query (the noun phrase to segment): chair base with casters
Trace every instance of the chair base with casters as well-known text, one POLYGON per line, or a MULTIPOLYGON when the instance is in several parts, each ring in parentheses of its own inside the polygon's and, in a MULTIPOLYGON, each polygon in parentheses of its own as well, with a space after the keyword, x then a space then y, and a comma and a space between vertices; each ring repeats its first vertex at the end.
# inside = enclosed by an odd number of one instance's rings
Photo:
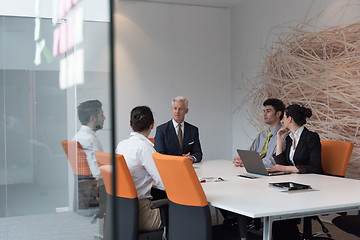
POLYGON ((326 240, 334 240, 328 230, 318 216, 314 216, 312 217, 305 217, 304 220, 303 233, 301 239, 304 240, 318 239, 321 240, 321 239, 326 240), (312 219, 316 220, 321 226, 322 230, 322 234, 324 234, 327 236, 317 236, 317 235, 312 233, 312 219))
POLYGON ((218 209, 224 218, 223 226, 226 228, 226 227, 230 227, 232 229, 236 228, 238 231, 238 235, 240 239, 246 239, 247 237, 248 232, 251 230, 259 231, 262 227, 262 223, 260 218, 255 218, 255 219, 238 214, 221 209, 218 209))
POLYGON ((216 225, 212 227, 212 240, 261 240, 263 239, 262 235, 262 231, 260 231, 256 229, 249 229, 249 225, 244 228, 246 229, 238 227, 238 222, 234 223, 236 224, 226 224, 216 225))

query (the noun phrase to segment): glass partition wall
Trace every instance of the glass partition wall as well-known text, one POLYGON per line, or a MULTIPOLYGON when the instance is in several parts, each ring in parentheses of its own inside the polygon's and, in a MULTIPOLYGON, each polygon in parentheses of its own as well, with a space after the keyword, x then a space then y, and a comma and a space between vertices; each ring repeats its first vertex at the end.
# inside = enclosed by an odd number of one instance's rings
POLYGON ((81 126, 77 112, 77 106, 84 101, 97 99, 101 102, 105 118, 103 128, 95 132, 105 152, 111 152, 111 119, 111 115, 109 49, 109 22, 92 20, 84 0, 66 11, 63 19, 59 18, 54 24, 52 19, 31 17, 0 16, 0 240, 13 239, 93 239, 99 236, 99 221, 96 217, 98 206, 90 206, 85 209, 79 209, 78 179, 74 174, 61 144, 62 140, 72 140, 81 126), (64 41, 68 41, 66 46, 62 45, 64 41), (66 30, 61 29, 67 23, 66 30))

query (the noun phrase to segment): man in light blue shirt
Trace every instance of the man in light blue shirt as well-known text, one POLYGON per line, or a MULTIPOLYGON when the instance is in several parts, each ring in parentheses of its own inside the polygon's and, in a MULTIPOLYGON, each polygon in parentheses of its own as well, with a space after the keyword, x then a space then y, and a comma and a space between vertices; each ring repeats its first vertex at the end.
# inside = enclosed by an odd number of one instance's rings
MULTIPOLYGON (((263 113, 264 122, 268 125, 268 129, 259 133, 259 134, 250 147, 249 150, 258 152, 263 160, 264 165, 267 169, 270 168, 276 164, 274 160, 273 156, 276 152, 277 138, 277 134, 278 130, 282 128, 281 121, 283 117, 284 113, 285 107, 284 103, 278 99, 270 98, 265 100, 263 104, 264 108, 263 113)), ((236 224, 238 215, 224 210, 219 209, 224 218, 224 225, 232 225, 236 224)), ((252 220, 248 219, 249 225, 246 227, 249 229, 259 229, 261 225, 261 219, 256 219, 252 220)), ((239 156, 235 157, 233 162, 235 166, 240 167, 244 166, 239 156)))
MULTIPOLYGON (((263 114, 265 125, 266 123, 269 127, 267 130, 260 132, 256 139, 253 142, 249 149, 249 150, 253 151, 257 151, 260 155, 266 168, 270 168, 276 164, 272 156, 276 153, 277 137, 277 133, 280 128, 282 128, 281 122, 284 112, 285 106, 283 102, 279 99, 269 98, 263 103, 264 109, 264 114, 263 114)), ((239 156, 235 157, 233 162, 235 166, 244 166, 239 156)))

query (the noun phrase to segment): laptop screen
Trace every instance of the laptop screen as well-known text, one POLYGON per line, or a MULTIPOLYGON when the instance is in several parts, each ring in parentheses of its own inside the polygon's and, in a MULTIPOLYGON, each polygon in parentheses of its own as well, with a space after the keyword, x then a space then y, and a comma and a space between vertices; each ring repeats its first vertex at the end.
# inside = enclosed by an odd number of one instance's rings
POLYGON ((242 161, 247 172, 252 173, 263 175, 269 175, 260 157, 259 153, 255 151, 243 150, 237 149, 238 153, 242 161))

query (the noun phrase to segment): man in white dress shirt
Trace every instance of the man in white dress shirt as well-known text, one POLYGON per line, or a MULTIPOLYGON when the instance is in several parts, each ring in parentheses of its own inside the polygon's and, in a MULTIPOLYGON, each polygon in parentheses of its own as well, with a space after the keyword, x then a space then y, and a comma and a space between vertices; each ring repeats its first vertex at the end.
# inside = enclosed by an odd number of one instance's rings
POLYGON ((151 209, 151 200, 153 196, 151 194, 151 189, 154 183, 161 189, 164 190, 164 186, 151 154, 156 153, 152 143, 148 138, 154 126, 154 120, 152 112, 150 108, 146 106, 137 106, 131 111, 130 118, 130 125, 133 131, 130 135, 129 138, 124 140, 119 143, 116 149, 116 153, 124 156, 126 162, 133 180, 137 193, 139 201, 139 231, 152 231, 160 229, 162 225, 160 215, 159 209, 151 209))
MULTIPOLYGON (((106 205, 106 196, 104 184, 101 175, 94 153, 97 151, 103 151, 103 148, 100 142, 95 133, 99 130, 103 128, 105 118, 102 107, 102 103, 98 100, 90 100, 81 103, 77 108, 78 112, 78 117, 82 125, 77 133, 72 140, 78 141, 81 145, 86 155, 87 161, 93 176, 96 180, 95 181, 98 189, 99 190, 93 193, 95 197, 99 196, 100 200, 98 217, 100 218, 99 223, 99 234, 98 239, 102 239, 103 235, 103 230, 104 216, 106 205)), ((82 189, 81 185, 79 183, 79 192, 83 190, 86 191, 86 189, 82 189)), ((89 186, 88 184, 83 186, 89 186)))
POLYGON ((103 113, 102 106, 101 102, 97 100, 90 100, 82 103, 78 107, 78 116, 80 121, 82 125, 73 140, 78 141, 81 145, 86 155, 89 166, 91 171, 94 178, 99 179, 101 176, 99 168, 96 161, 95 154, 94 156, 95 151, 103 151, 103 148, 95 133, 99 130, 103 128, 105 117, 103 113))

